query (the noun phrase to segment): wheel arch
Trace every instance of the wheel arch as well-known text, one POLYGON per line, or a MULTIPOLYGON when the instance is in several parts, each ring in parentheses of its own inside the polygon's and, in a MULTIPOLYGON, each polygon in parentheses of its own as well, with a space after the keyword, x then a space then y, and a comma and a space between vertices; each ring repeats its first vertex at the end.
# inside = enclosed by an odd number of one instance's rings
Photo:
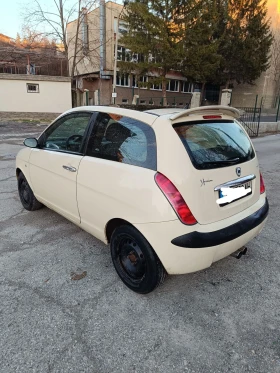
POLYGON ((114 218, 110 220, 109 220, 105 227, 105 237, 107 244, 110 244, 110 241, 113 233, 115 229, 119 227, 119 226, 126 225, 133 227, 135 230, 139 232, 152 248, 155 254, 158 258, 161 261, 156 251, 151 244, 143 232, 136 227, 136 226, 124 219, 120 218, 114 218))
POLYGON ((109 220, 106 225, 105 228, 105 237, 107 241, 108 245, 109 244, 113 233, 116 228, 122 225, 126 225, 133 226, 135 229, 135 226, 126 220, 119 218, 114 218, 110 220, 109 220))
POLYGON ((23 173, 21 169, 18 167, 16 169, 16 177, 18 178, 20 173, 23 173))

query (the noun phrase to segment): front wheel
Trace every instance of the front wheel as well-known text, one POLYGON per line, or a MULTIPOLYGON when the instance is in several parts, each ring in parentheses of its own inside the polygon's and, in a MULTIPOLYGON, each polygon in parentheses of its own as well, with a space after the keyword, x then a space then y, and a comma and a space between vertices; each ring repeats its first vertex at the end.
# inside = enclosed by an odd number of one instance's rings
POLYGON ((152 291, 163 282, 166 276, 166 272, 159 259, 150 245, 146 240, 134 227, 128 225, 124 225, 115 229, 112 235, 110 244, 112 260, 115 268, 119 276, 126 286, 137 293, 146 294, 152 291))
POLYGON ((21 171, 18 177, 18 190, 20 199, 23 206, 26 210, 30 211, 34 211, 39 209, 43 207, 43 205, 38 201, 34 195, 32 190, 29 185, 25 177, 21 171))

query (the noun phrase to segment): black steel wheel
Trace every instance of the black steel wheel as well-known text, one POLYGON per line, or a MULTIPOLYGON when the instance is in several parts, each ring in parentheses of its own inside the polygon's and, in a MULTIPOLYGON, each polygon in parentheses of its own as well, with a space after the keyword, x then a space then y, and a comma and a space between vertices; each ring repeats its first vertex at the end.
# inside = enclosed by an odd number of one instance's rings
POLYGON ((43 207, 43 205, 38 201, 34 195, 32 190, 29 185, 25 177, 21 171, 18 177, 18 190, 20 199, 23 206, 26 210, 30 211, 34 211, 39 209, 43 207))
POLYGON ((122 281, 132 290, 138 293, 146 294, 152 291, 164 281, 166 274, 166 272, 159 259, 150 245, 146 240, 134 227, 128 225, 124 225, 115 229, 112 235, 110 243, 111 253, 113 263, 118 274, 122 281))

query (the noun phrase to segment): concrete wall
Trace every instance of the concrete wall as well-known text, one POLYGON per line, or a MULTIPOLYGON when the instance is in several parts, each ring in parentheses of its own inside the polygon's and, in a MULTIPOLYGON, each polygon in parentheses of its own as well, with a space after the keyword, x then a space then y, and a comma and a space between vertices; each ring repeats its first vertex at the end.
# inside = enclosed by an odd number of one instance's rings
POLYGON ((259 126, 259 135, 267 134, 272 133, 279 133, 280 131, 280 121, 278 122, 261 122, 259 126))
POLYGON ((71 96, 71 79, 66 77, 52 77, 48 76, 24 75, 0 74, 0 111, 7 112, 28 112, 61 113, 71 108, 72 107, 71 96), (27 83, 39 85, 39 93, 27 93, 27 83))
POLYGON ((232 93, 232 98, 231 105, 238 107, 254 107, 257 97, 257 106, 260 106, 261 102, 264 109, 275 109, 276 99, 276 85, 271 74, 267 71, 262 74, 260 78, 255 81, 253 85, 247 84, 243 84, 237 85, 233 88, 232 93))
POLYGON ((232 91, 232 98, 231 105, 238 107, 254 107, 256 101, 256 97, 258 94, 258 100, 257 104, 260 105, 261 98, 263 97, 263 107, 267 108, 272 107, 274 103, 275 91, 275 84, 272 79, 267 73, 263 73, 259 79, 253 85, 245 84, 236 85, 232 91))

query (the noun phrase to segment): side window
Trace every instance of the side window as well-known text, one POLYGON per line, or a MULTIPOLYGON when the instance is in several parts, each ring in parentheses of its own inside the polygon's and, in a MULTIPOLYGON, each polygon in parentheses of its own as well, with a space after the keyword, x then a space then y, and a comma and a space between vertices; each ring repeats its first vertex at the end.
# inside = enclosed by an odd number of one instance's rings
POLYGON ((50 149, 62 151, 67 151, 80 153, 82 149, 82 145, 86 129, 90 119, 93 113, 74 113, 66 116, 57 120, 51 127, 46 130, 40 138, 39 141, 41 147, 46 149, 50 149))
POLYGON ((115 114, 99 113, 99 114, 94 125, 93 131, 90 137, 87 151, 87 155, 133 165, 150 169, 156 170, 156 141, 153 129, 148 125, 140 121, 127 117, 115 114))

